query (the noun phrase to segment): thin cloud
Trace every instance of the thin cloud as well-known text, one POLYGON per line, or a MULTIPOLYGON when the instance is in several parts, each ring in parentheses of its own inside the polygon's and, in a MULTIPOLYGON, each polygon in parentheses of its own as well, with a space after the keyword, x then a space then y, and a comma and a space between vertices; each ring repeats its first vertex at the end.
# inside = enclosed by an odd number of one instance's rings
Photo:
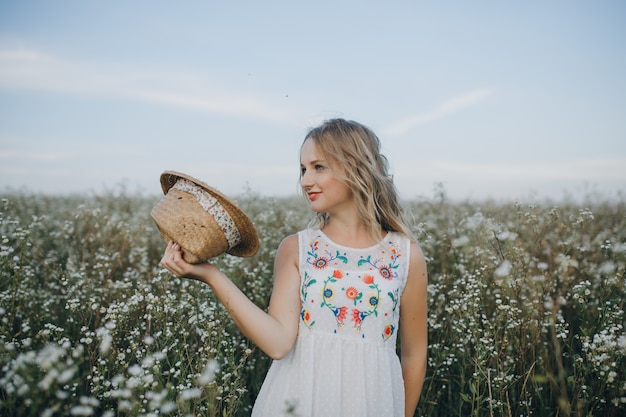
POLYGON ((8 49, 0 50, 0 61, 9 60, 21 62, 25 62, 29 61, 36 62, 40 62, 43 60, 47 60, 51 59, 51 56, 44 54, 40 52, 23 48, 17 48, 15 49, 8 49))
POLYGON ((451 98, 430 111, 406 118, 397 122, 385 129, 385 133, 390 136, 403 134, 415 127, 419 125, 432 122, 443 118, 458 112, 463 109, 474 105, 482 101, 493 93, 491 89, 479 89, 451 98))
POLYGON ((204 112, 208 113, 221 114, 235 116, 242 116, 247 118, 267 120, 283 124, 292 124, 293 117, 287 113, 284 109, 275 108, 260 100, 248 97, 240 98, 222 97, 215 99, 204 96, 196 96, 155 91, 139 91, 129 94, 129 97, 144 101, 204 112))
POLYGON ((28 151, 0 150, 0 160, 3 160, 15 162, 35 161, 40 162, 53 162, 66 160, 74 158, 75 154, 69 152, 51 151, 36 151, 34 152, 28 151))
POLYGON ((626 158, 596 158, 592 159, 583 159, 567 161, 560 161, 541 163, 513 164, 489 163, 485 164, 442 161, 434 161, 430 164, 433 171, 443 174, 461 175, 468 178, 473 178, 495 180, 538 180, 542 181, 563 180, 611 180, 626 181, 626 170, 622 167, 626 166, 626 158))
POLYGON ((19 156, 18 152, 9 150, 0 150, 0 160, 5 159, 10 159, 15 158, 18 154, 19 156))
POLYGON ((261 120, 292 126, 297 118, 291 109, 274 105, 270 100, 244 93, 234 94, 222 87, 224 80, 211 80, 206 76, 162 70, 112 66, 100 63, 66 61, 38 51, 21 48, 9 49, 0 49, 0 88, 51 91, 63 94, 98 96, 153 103, 196 111, 261 120), (191 79, 205 83, 199 94, 197 82, 192 89, 186 80, 191 79))

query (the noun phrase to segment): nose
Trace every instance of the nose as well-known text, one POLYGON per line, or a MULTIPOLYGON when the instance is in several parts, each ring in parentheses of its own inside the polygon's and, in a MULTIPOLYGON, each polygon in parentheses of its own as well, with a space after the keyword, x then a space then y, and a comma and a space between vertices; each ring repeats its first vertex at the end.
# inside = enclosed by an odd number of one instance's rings
POLYGON ((312 177, 309 173, 309 170, 303 170, 305 171, 301 173, 300 180, 300 184, 303 189, 307 189, 312 187, 313 184, 312 177))

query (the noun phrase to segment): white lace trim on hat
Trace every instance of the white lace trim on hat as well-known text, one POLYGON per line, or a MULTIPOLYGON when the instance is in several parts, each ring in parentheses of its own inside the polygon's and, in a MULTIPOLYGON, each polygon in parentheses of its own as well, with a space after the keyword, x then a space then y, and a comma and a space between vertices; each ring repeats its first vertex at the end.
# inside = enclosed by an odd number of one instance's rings
POLYGON ((241 242, 241 236, 234 221, 230 216, 226 209, 219 203, 219 201, 203 188, 184 178, 180 178, 172 188, 178 190, 189 193, 195 196, 198 202, 206 212, 210 214, 215 220, 224 234, 228 243, 229 249, 231 249, 241 242))

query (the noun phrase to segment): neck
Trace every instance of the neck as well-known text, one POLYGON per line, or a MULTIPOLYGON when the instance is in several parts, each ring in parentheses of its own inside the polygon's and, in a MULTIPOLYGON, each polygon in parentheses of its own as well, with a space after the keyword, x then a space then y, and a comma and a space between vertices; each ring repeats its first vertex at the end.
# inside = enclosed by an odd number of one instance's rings
POLYGON ((340 244, 352 247, 368 247, 378 242, 372 235, 370 230, 355 216, 347 217, 335 217, 331 216, 328 223, 324 226, 323 230, 326 235, 334 241, 340 244))

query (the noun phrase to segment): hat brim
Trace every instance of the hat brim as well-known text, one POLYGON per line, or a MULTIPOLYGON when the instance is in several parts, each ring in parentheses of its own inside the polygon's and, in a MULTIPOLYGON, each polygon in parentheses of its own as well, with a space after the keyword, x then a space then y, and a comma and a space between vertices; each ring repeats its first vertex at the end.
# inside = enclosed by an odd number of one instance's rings
POLYGON ((259 245, 259 239, 254 225, 247 215, 236 204, 223 194, 217 190, 203 182, 186 174, 174 171, 164 171, 160 177, 160 181, 163 193, 167 195, 168 191, 174 186, 179 179, 185 179, 192 182, 203 189, 217 199, 222 206, 226 209, 233 220, 239 232, 241 239, 239 243, 226 251, 226 253, 236 256, 243 257, 249 257, 254 255, 258 251, 259 245))

